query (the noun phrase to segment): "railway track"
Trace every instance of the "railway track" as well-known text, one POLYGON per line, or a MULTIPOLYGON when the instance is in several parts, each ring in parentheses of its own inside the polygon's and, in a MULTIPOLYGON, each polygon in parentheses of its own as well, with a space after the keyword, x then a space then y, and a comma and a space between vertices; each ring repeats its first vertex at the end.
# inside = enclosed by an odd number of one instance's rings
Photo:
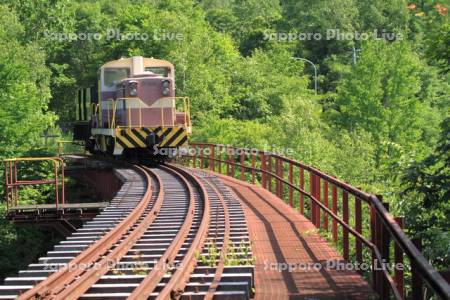
POLYGON ((36 263, 30 264, 28 269, 19 272, 19 276, 6 278, 4 286, 0 286, 0 299, 179 299, 230 299, 249 299, 253 294, 253 258, 244 215, 238 199, 215 177, 201 171, 181 168, 172 165, 155 168, 140 166, 116 171, 124 183, 120 191, 105 210, 57 245, 36 263))

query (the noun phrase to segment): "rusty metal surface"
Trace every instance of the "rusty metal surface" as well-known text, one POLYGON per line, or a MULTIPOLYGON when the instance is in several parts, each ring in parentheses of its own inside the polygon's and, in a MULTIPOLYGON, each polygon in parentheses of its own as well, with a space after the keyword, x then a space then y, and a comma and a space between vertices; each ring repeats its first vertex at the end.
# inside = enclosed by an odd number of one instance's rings
POLYGON ((310 297, 316 299, 375 299, 376 295, 366 281, 357 273, 353 271, 319 270, 312 268, 304 270, 274 270, 274 264, 322 264, 328 260, 344 261, 342 257, 328 245, 326 241, 320 237, 315 226, 305 218, 300 215, 278 198, 266 190, 222 175, 218 175, 226 185, 230 186, 241 199, 244 204, 244 208, 248 221, 251 240, 254 244, 254 253, 257 259, 255 272, 256 288, 256 299, 293 299, 297 297, 310 297))
MULTIPOLYGON (((67 266, 60 269, 45 280, 41 282, 31 289, 19 296, 18 299, 43 299, 47 297, 53 297, 56 299, 75 299, 82 295, 89 285, 85 283, 84 279, 89 280, 92 276, 96 276, 96 271, 93 267, 87 271, 77 267, 73 269, 67 266)), ((128 216, 128 217, 101 239, 72 260, 69 265, 75 266, 84 265, 91 265, 96 262, 100 261, 102 266, 105 264, 104 256, 114 245, 118 243, 125 233, 132 227, 148 206, 151 199, 151 180, 150 175, 141 168, 136 167, 146 179, 147 183, 147 190, 139 204, 128 216)), ((130 245, 124 243, 120 243, 117 251, 130 245)), ((152 210, 157 209, 155 206, 152 210)), ((97 272, 101 272, 102 268, 97 272)))

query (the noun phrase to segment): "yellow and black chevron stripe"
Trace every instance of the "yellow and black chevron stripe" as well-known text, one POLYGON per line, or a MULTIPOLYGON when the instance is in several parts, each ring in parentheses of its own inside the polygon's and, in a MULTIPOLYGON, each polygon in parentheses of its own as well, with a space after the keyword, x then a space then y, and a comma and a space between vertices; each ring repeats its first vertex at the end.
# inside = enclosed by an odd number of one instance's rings
POLYGON ((120 129, 116 129, 116 142, 121 146, 124 148, 145 148, 146 146, 146 139, 147 135, 143 129, 141 128, 122 128, 120 129))
POLYGON ((188 135, 186 129, 181 127, 167 127, 163 128, 158 126, 154 131, 158 137, 158 146, 161 148, 179 147, 185 145, 187 142, 188 135))
POLYGON ((186 144, 188 138, 188 134, 185 128, 179 127, 161 127, 151 128, 144 127, 140 128, 120 128, 116 130, 116 142, 124 148, 143 148, 147 147, 146 142, 147 138, 153 131, 157 137, 156 140, 159 148, 173 148, 182 146, 186 144))

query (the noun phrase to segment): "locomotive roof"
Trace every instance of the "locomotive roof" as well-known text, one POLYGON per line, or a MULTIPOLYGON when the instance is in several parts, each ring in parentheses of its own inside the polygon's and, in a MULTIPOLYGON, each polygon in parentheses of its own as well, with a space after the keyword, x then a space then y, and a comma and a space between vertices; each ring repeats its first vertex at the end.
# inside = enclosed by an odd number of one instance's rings
MULTIPOLYGON (((150 58, 144 58, 146 57, 143 58, 145 65, 158 66, 164 67, 165 66, 172 68, 173 68, 173 64, 166 60, 150 58)), ((101 66, 101 68, 113 66, 123 65, 127 65, 132 63, 133 57, 128 57, 130 58, 122 58, 108 62, 101 66)))

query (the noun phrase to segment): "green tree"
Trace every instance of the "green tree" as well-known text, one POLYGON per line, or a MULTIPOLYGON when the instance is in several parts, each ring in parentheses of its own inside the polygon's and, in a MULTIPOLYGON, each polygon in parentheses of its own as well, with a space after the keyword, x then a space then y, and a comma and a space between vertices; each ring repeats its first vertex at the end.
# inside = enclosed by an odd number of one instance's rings
POLYGON ((0 5, 0 53, 0 91, 2 102, 0 109, 0 151, 0 157, 19 155, 41 144, 42 138, 40 137, 47 128, 51 127, 56 119, 55 115, 47 111, 50 95, 49 85, 50 73, 45 64, 45 54, 33 43, 22 43, 24 31, 17 18, 8 7, 0 5))
POLYGON ((312 91, 307 89, 308 79, 303 76, 303 64, 292 59, 292 53, 283 47, 274 45, 269 51, 255 50, 252 56, 241 59, 232 74, 232 87, 230 92, 234 100, 234 107, 232 115, 236 118, 241 119, 255 119, 268 120, 270 117, 277 116, 283 113, 285 105, 290 101, 295 101, 296 97, 303 95, 312 95, 312 91))
POLYGON ((431 109, 425 98, 420 100, 417 96, 421 89, 420 75, 423 70, 420 60, 412 51, 407 42, 397 42, 391 43, 379 41, 372 41, 364 45, 364 49, 358 63, 351 72, 345 75, 338 86, 338 94, 335 104, 335 110, 329 110, 327 116, 340 128, 345 128, 351 132, 360 128, 372 135, 377 146, 377 153, 376 157, 377 165, 388 165, 392 162, 396 162, 423 154, 427 142, 433 141, 433 139, 420 142, 424 137, 424 126, 429 120, 425 120, 423 112, 431 109))
POLYGON ((358 20, 356 26, 358 30, 371 32, 375 30, 379 33, 385 32, 388 33, 399 33, 406 34, 408 30, 409 13, 407 8, 408 2, 404 0, 393 0, 389 1, 377 0, 361 0, 354 2, 358 9, 358 20))
POLYGON ((273 0, 234 0, 230 1, 204 1, 201 5, 205 8, 206 14, 206 18, 217 31, 230 34, 238 47, 240 52, 244 56, 248 56, 252 54, 255 49, 263 49, 267 47, 268 43, 264 38, 264 33, 268 30, 276 28, 278 23, 281 19, 281 7, 279 1, 273 0))
POLYGON ((441 125, 441 137, 437 146, 433 153, 421 161, 412 163, 406 170, 402 179, 404 187, 403 195, 405 200, 400 202, 405 212, 407 226, 414 236, 422 238, 425 246, 425 252, 431 260, 445 270, 450 262, 450 235, 448 229, 450 226, 450 183, 450 118, 446 118, 441 125), (414 199, 414 201, 409 201, 405 199, 414 199))
POLYGON ((320 39, 309 38, 304 41, 298 41, 296 51, 299 56, 306 57, 320 65, 323 59, 333 54, 340 53, 348 53, 354 44, 353 40, 340 40, 332 33, 354 33, 357 27, 356 24, 358 15, 358 11, 356 1, 352 0, 322 0, 313 2, 305 0, 298 1, 296 0, 287 0, 283 6, 283 11, 285 24, 283 30, 290 31, 315 34, 316 33, 321 35, 320 39))

